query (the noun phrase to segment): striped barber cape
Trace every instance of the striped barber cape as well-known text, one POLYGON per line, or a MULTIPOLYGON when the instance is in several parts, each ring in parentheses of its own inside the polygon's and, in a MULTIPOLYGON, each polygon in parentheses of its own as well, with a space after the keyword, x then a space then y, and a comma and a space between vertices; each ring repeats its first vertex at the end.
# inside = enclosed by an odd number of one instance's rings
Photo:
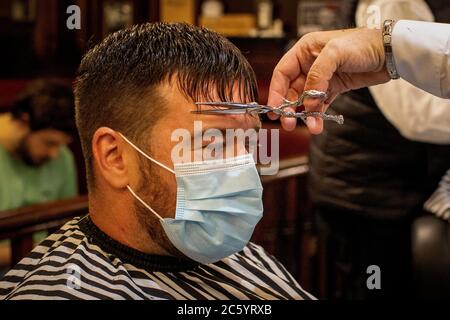
POLYGON ((82 219, 77 218, 67 223, 59 230, 40 243, 27 257, 22 260, 0 280, 0 299, 153 299, 177 299, 181 300, 196 299, 226 300, 230 299, 251 300, 315 299, 305 291, 276 259, 268 254, 260 246, 250 243, 242 251, 213 264, 201 265, 189 260, 145 254, 125 246, 109 237, 94 225, 88 216, 82 219))
POLYGON ((450 222, 450 168, 441 180, 438 188, 426 202, 425 201, 424 208, 425 210, 434 214, 438 217, 450 222))

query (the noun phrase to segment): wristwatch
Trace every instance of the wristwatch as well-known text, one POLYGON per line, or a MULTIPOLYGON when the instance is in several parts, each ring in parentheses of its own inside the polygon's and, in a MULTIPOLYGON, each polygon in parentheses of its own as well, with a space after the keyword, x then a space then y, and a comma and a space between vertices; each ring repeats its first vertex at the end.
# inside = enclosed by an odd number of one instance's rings
POLYGON ((395 21, 393 20, 385 20, 383 24, 383 28, 382 32, 384 48, 385 56, 385 60, 386 68, 392 80, 393 79, 398 79, 400 78, 396 68, 391 44, 392 40, 392 32, 395 21))

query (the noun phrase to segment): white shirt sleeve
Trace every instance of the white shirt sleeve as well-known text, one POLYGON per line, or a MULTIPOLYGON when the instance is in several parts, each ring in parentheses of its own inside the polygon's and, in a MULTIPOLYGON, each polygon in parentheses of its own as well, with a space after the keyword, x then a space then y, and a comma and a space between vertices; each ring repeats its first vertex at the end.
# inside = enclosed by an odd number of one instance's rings
POLYGON ((392 36, 392 47, 397 70, 400 76, 412 84, 426 91, 438 96, 445 98, 450 99, 450 24, 434 23, 405 20, 400 20, 395 24, 392 36))
MULTIPOLYGON (((442 144, 450 144, 450 100, 443 99, 430 94, 412 85, 403 79, 399 79, 380 85, 368 88, 379 108, 386 118, 398 129, 401 134, 407 138, 418 141, 442 144)), ((357 8, 356 21, 358 26, 364 26, 368 22, 373 22, 373 17, 374 12, 379 14, 378 18, 379 28, 385 19, 409 19, 433 21, 434 17, 426 3, 422 0, 361 0, 357 8)), ((410 48, 402 53, 413 63, 412 72, 417 75, 428 78, 435 77, 437 73, 432 73, 428 63, 419 62, 424 54, 417 56, 417 52, 410 48)), ((396 55, 396 63, 402 77, 409 78, 402 62, 400 70, 398 60, 396 55)), ((402 27, 406 21, 400 21, 396 25, 402 27)), ((410 76, 408 81, 413 82, 410 76)))

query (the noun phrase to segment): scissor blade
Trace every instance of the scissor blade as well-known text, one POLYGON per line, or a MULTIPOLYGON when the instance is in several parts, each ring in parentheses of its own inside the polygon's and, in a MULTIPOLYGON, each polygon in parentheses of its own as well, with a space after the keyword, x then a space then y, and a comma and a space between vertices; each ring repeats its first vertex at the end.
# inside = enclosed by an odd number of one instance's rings
POLYGON ((241 109, 226 109, 206 110, 199 110, 191 111, 191 113, 196 114, 208 114, 213 115, 240 114, 244 114, 248 112, 248 109, 243 108, 241 109))
POLYGON ((256 103, 248 103, 228 102, 197 102, 194 104, 198 105, 213 106, 229 108, 234 108, 238 109, 243 108, 253 108, 258 107, 260 106, 256 103))

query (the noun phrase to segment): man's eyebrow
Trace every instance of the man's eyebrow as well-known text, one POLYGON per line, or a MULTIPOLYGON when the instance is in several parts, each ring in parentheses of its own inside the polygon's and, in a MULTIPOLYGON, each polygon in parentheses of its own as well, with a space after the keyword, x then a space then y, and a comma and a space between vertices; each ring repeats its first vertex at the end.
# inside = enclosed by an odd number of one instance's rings
MULTIPOLYGON (((201 132, 202 138, 208 130, 217 130, 221 133, 223 137, 226 137, 227 131, 228 130, 237 130, 241 129, 245 131, 251 129, 255 130, 258 134, 261 129, 261 125, 259 122, 259 124, 250 128, 245 129, 245 130, 242 128, 225 128, 207 127, 203 128, 201 132)), ((191 142, 193 142, 196 137, 194 133, 191 137, 191 142)))
POLYGON ((206 127, 202 129, 202 135, 204 135, 206 131, 210 130, 211 129, 219 130, 223 135, 226 135, 227 130, 243 130, 245 131, 251 129, 255 130, 257 134, 259 132, 261 128, 261 124, 259 122, 259 124, 252 127, 246 128, 246 129, 238 127, 238 128, 233 127, 227 128, 226 128, 206 127))

